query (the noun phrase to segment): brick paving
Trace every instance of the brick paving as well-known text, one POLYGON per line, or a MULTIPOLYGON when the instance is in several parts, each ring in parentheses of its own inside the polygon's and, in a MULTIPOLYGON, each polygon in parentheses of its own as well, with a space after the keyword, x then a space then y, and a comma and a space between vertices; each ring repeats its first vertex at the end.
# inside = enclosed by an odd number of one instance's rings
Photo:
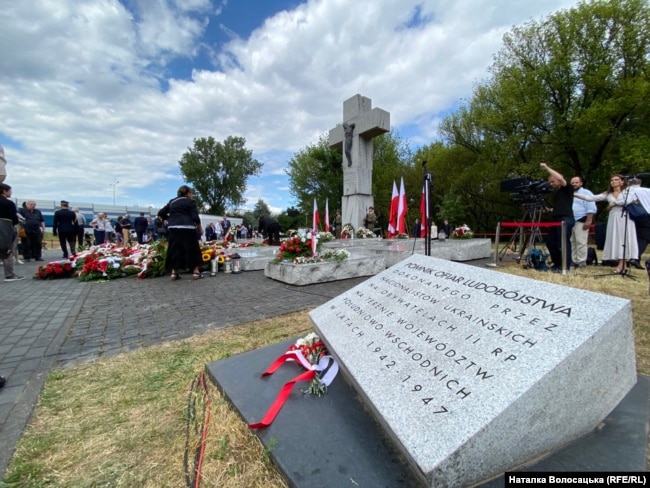
MULTIPOLYGON (((0 374, 8 379, 6 386, 0 390, 0 479, 4 476, 10 460, 30 418, 46 379, 53 368, 64 367, 153 345, 189 337, 210 330, 286 314, 318 306, 366 279, 360 278, 301 287, 291 286, 266 278, 261 270, 228 275, 222 274, 193 282, 190 275, 183 275, 181 280, 172 282, 166 277, 145 280, 125 279, 103 282, 81 282, 75 278, 47 281, 31 279, 40 263, 31 262, 15 266, 15 272, 27 278, 17 282, 3 282, 4 273, 0 271, 0 374)), ((60 250, 44 251, 45 261, 60 259, 60 250)))

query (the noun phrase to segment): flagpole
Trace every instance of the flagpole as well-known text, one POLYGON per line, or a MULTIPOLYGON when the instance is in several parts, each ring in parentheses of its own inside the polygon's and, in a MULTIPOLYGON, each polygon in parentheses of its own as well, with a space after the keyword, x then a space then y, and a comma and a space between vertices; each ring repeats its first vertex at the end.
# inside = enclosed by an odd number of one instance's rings
POLYGON ((432 181, 434 176, 433 173, 428 172, 426 168, 426 160, 423 160, 422 164, 423 172, 423 191, 425 214, 426 221, 425 224, 425 256, 431 256, 431 230, 430 217, 431 213, 430 204, 430 196, 432 181))

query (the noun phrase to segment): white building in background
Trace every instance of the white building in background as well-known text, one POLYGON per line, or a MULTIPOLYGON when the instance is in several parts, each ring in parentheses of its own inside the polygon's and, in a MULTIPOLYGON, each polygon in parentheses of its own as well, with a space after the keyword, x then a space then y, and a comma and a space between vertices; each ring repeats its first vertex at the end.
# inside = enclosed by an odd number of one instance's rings
MULTIPOLYGON (((150 206, 148 207, 98 204, 70 201, 69 208, 78 208, 86 219, 87 224, 100 212, 105 213, 109 219, 117 219, 118 216, 123 216, 128 213, 132 220, 140 214, 140 212, 144 212, 145 217, 156 218, 159 208, 150 206)), ((51 231, 53 220, 53 216, 55 211, 60 208, 60 201, 33 199, 36 203, 36 208, 42 212, 47 229, 51 231)), ((204 228, 211 222, 222 222, 223 216, 200 214, 202 225, 204 228)), ((243 219, 234 217, 227 217, 233 226, 242 224, 243 219)), ((32 199, 24 199, 13 197, 11 198, 19 209, 25 201, 32 199)))

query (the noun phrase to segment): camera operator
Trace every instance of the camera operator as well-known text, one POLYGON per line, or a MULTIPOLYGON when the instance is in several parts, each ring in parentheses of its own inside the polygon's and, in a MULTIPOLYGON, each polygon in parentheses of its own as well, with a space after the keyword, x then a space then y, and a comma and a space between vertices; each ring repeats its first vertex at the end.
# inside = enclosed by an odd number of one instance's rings
POLYGON ((553 264, 552 271, 558 273, 564 268, 568 270, 570 268, 571 252, 571 243, 570 238, 575 222, 572 209, 573 203, 573 187, 569 185, 563 175, 551 168, 545 162, 539 165, 549 173, 548 181, 550 185, 555 191, 555 195, 553 207, 551 213, 553 221, 564 222, 566 231, 566 237, 565 241, 566 251, 566 262, 562 263, 562 237, 561 226, 550 227, 547 234, 546 242, 553 264))

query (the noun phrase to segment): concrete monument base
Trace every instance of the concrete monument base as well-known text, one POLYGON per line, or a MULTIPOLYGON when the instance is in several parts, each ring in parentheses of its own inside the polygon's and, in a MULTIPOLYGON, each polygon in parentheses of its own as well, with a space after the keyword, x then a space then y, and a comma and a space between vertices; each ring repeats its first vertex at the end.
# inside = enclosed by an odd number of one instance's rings
POLYGON ((272 260, 274 259, 277 253, 278 249, 277 247, 263 246, 254 246, 256 247, 240 248, 235 251, 240 255, 241 271, 247 271, 264 270, 266 265, 272 260))
MULTIPOLYGON (((374 253, 384 255, 387 268, 414 254, 425 254, 424 239, 341 239, 324 243, 322 247, 335 249, 344 248, 350 250, 355 248, 362 249, 364 253, 374 253)), ((434 240, 431 246, 431 256, 446 260, 462 262, 491 257, 491 240, 486 238, 434 240)))
POLYGON ((359 277, 364 276, 372 276, 384 270, 386 266, 384 256, 377 254, 356 254, 343 261, 327 261, 318 263, 302 264, 295 264, 291 262, 267 263, 265 269, 265 276, 272 279, 292 285, 300 286, 359 277))

